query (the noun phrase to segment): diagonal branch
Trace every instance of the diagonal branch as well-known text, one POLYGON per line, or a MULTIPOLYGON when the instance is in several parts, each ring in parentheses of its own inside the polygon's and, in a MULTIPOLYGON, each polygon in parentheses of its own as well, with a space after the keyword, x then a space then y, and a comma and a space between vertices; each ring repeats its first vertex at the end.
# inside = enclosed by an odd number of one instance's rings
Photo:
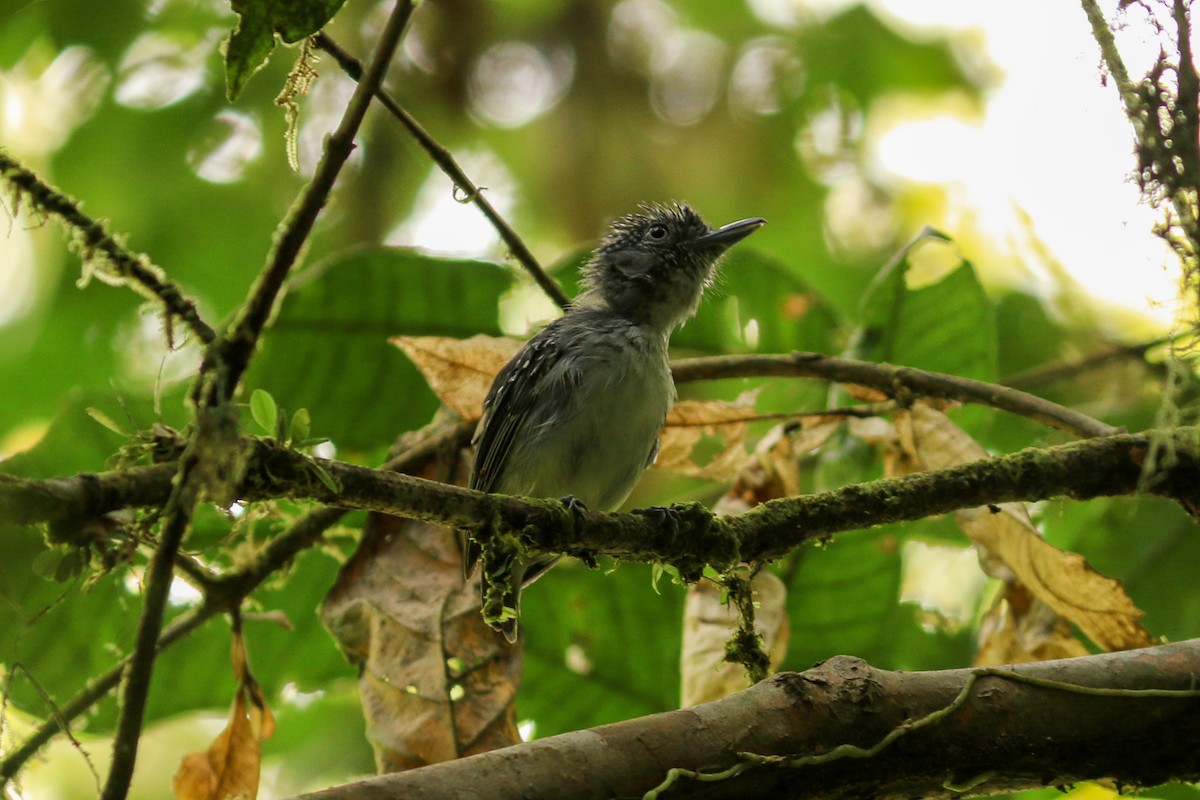
MULTIPOLYGON (((493 226, 512 254, 542 289, 556 304, 565 309, 570 303, 562 289, 543 269, 523 241, 492 206, 480 188, 476 186, 457 163, 448 149, 439 144, 390 94, 380 87, 375 93, 376 97, 403 126, 464 195, 462 202, 472 202, 493 226)), ((316 45, 332 56, 347 75, 357 82, 362 77, 362 64, 322 31, 316 37, 316 45)))
POLYGON ((672 362, 672 373, 676 382, 710 379, 775 376, 819 378, 870 387, 891 396, 902 403, 917 397, 934 397, 989 406, 1023 416, 1046 425, 1084 437, 1109 436, 1121 430, 1078 412, 1013 388, 951 375, 807 352, 795 352, 788 355, 746 355, 697 358, 672 362))
POLYGON ((273 310, 284 282, 301 251, 341 169, 354 146, 354 139, 376 87, 380 84, 412 12, 412 0, 397 0, 382 32, 366 75, 355 91, 336 130, 330 137, 313 178, 303 191, 282 224, 267 263, 226 335, 210 345, 193 391, 198 424, 185 449, 163 515, 161 539, 148 567, 145 601, 123 689, 112 763, 102 795, 102 800, 124 800, 131 781, 174 563, 181 543, 202 493, 224 495, 241 470, 226 445, 237 438, 227 405, 248 365, 273 310))
POLYGON ((102 223, 87 216, 75 202, 44 182, 34 173, 0 150, 0 178, 15 187, 38 211, 58 217, 72 232, 86 269, 96 270, 106 282, 128 282, 142 294, 161 303, 167 314, 182 319, 203 343, 209 344, 217 338, 215 332, 201 317, 193 301, 187 298, 146 255, 132 253, 104 228, 102 223), (98 266, 95 262, 98 257, 104 260, 98 266))
POLYGON ((297 260, 345 162, 354 148, 354 140, 373 95, 378 90, 413 9, 412 0, 398 0, 377 44, 371 62, 351 98, 336 130, 328 137, 324 154, 312 178, 287 214, 276 237, 266 264, 221 346, 219 356, 221 379, 218 390, 223 401, 231 397, 254 352, 259 338, 273 312, 277 298, 287 276, 297 260))

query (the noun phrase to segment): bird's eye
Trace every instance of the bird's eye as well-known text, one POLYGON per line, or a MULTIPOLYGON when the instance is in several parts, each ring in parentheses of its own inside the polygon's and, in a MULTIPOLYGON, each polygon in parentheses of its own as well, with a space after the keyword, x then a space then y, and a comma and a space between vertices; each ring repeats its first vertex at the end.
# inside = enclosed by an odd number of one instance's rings
POLYGON ((661 225, 655 225, 650 227, 647 233, 650 239, 656 241, 661 241, 666 239, 668 232, 665 226, 661 225))

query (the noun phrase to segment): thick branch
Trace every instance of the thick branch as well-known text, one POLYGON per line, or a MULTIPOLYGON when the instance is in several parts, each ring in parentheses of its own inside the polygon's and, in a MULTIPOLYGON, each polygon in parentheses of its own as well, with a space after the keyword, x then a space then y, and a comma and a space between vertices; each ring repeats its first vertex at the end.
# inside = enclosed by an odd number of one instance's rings
POLYGON ((562 735, 410 771, 382 776, 305 795, 306 800, 379 800, 398 797, 422 800, 476 796, 498 800, 572 797, 577 800, 640 797, 663 784, 672 769, 706 774, 707 781, 679 775, 664 796, 668 798, 961 798, 1108 777, 1130 787, 1200 778, 1200 729, 1192 723, 1200 706, 1193 680, 1200 667, 1200 639, 1143 650, 1008 667, 1021 680, 964 669, 921 673, 890 672, 842 655, 803 673, 783 673, 728 698, 691 708, 562 735), (1134 691, 1128 694, 1084 693, 1044 682, 1134 691))
MULTIPOLYGON (((559 502, 490 495, 460 487, 341 462, 316 460, 261 440, 244 440, 246 471, 237 496, 249 501, 283 497, 306 499, 349 508, 361 508, 478 531, 487 528, 519 536, 528 546, 590 559, 602 554, 634 560, 671 562, 689 574, 708 564, 716 566, 776 558, 800 544, 836 533, 1009 501, 1036 501, 1063 495, 1078 499, 1148 492, 1176 499, 1193 512, 1200 497, 1200 428, 1184 427, 1161 431, 1100 437, 1047 448, 1035 448, 939 470, 845 486, 835 490, 771 501, 738 516, 718 517, 696 504, 676 506, 677 517, 667 520, 653 513, 587 514, 581 527, 559 502), (1153 442, 1175 456, 1154 475, 1144 475, 1143 460, 1153 442), (329 489, 321 470, 338 488, 329 489)), ((30 481, 8 478, 0 482, 0 509, 26 524, 39 518, 26 511, 26 497, 32 497, 44 512, 45 484, 60 488, 69 480, 87 484, 90 500, 104 499, 104 486, 119 485, 113 496, 127 501, 132 495, 114 472, 48 481, 30 481)), ((149 507, 161 503, 161 476, 151 471, 153 478, 140 501, 149 507)), ((64 492, 62 496, 83 496, 82 489, 64 492)), ((95 514, 114 509, 92 505, 95 514)))
MULTIPOLYGON (((484 195, 482 189, 475 185, 455 160, 451 152, 440 144, 388 93, 380 87, 375 92, 375 96, 403 126, 463 194, 462 202, 472 202, 493 226, 512 254, 551 299, 563 309, 571 303, 561 288, 543 269, 523 241, 499 214, 484 195)), ((343 49, 325 33, 321 32, 316 37, 316 44, 334 58, 345 73, 355 81, 361 80, 363 71, 361 63, 343 49)))
POLYGON ((774 376, 819 378, 874 388, 902 402, 914 397, 935 397, 988 406, 1026 417, 1043 424, 1085 437, 1113 435, 1121 430, 1078 412, 1016 389, 961 377, 900 366, 874 363, 807 352, 797 352, 789 355, 751 355, 698 358, 672 362, 672 372, 676 382, 708 379, 774 376))
POLYGON ((168 316, 179 317, 206 345, 216 339, 216 333, 201 317, 193 301, 185 297, 180 289, 165 277, 161 269, 150 262, 147 256, 130 252, 107 231, 101 223, 87 216, 74 201, 47 184, 4 152, 0 150, 0 177, 12 185, 40 212, 58 217, 72 230, 87 270, 94 267, 111 271, 110 283, 117 280, 129 282, 143 294, 156 299, 161 303, 168 316), (100 266, 88 263, 97 254, 104 260, 100 266))

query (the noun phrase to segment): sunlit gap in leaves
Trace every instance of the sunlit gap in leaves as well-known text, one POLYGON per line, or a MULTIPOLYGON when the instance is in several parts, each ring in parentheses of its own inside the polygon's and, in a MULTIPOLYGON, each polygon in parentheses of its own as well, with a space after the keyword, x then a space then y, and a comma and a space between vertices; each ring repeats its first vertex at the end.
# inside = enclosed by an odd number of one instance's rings
MULTIPOLYGON (((1121 323, 1109 315, 1115 335, 1145 337, 1171 323, 1178 267, 1152 229, 1161 214, 1143 203, 1129 176, 1135 165, 1131 150, 1131 130, 1110 81, 1103 82, 1096 45, 1078 5, 1046 4, 1043 23, 1032 28, 1000 6, 939 0, 923 3, 877 0, 871 6, 900 34, 919 40, 948 36, 961 69, 982 88, 979 101, 959 93, 894 95, 878 99, 867 112, 863 178, 894 196, 904 232, 929 223, 951 235, 990 283, 1014 286, 1050 298, 1086 294, 1132 312, 1121 323)), ((1136 76, 1149 66, 1159 44, 1124 34, 1118 41, 1136 76)), ((837 215, 854 214, 851 202, 838 207, 837 215)))
MULTIPOLYGON (((190 607, 198 605, 203 599, 202 593, 180 577, 174 577, 168 591, 168 602, 174 607, 190 607)), ((141 596, 144 590, 144 570, 137 568, 126 571, 124 576, 123 585, 127 593, 136 596, 141 596)))
POLYGON ((711 112, 720 97, 728 53, 725 44, 712 34, 688 27, 675 9, 659 0, 622 0, 613 10, 608 27, 607 44, 610 60, 618 67, 649 78, 649 102, 656 115, 668 123, 683 126, 697 123, 711 112))
POLYGON ((246 167, 262 154, 262 133, 257 120, 248 115, 226 109, 218 113, 199 135, 197 143, 188 151, 187 163, 200 178, 211 183, 224 184, 236 182, 243 177, 246 167))
MULTIPOLYGON (((318 80, 309 95, 303 99, 298 138, 298 151, 301 176, 311 177, 324 151, 326 137, 336 129, 355 88, 355 83, 340 71, 330 67, 324 67, 318 80)), ((366 145, 360 139, 347 160, 347 167, 357 169, 364 163, 366 145)))
POLYGON ((823 23, 859 2, 861 0, 746 0, 746 5, 761 22, 770 26, 787 29, 795 29, 806 25, 823 23))
POLYGON ((301 690, 295 682, 287 682, 280 691, 280 697, 283 702, 298 709, 304 709, 326 696, 325 690, 317 690, 309 692, 301 690))
POLYGON ((54 153, 65 143, 73 131, 93 114, 109 81, 108 71, 91 50, 80 46, 66 48, 46 64, 46 48, 39 42, 34 42, 23 57, 9 69, 0 71, 0 138, 6 150, 16 158, 35 159, 54 153))
POLYGON ((116 102, 132 108, 155 109, 167 107, 188 97, 204 86, 207 78, 207 62, 209 55, 224 34, 219 29, 211 29, 204 36, 197 38, 189 34, 152 31, 143 34, 134 41, 124 53, 118 72, 118 82, 115 92, 116 102))
POLYGON ((904 543, 901 551, 902 575, 899 601, 917 604, 925 613, 920 623, 928 633, 938 629, 954 632, 974 619, 988 579, 980 568, 978 553, 973 547, 957 547, 911 540, 904 543))
POLYGON ((804 89, 805 77, 802 63, 794 48, 794 43, 783 37, 770 36, 754 39, 742 46, 730 76, 729 104, 734 112, 749 115, 769 115, 777 113, 787 104, 799 96, 804 89))
MULTIPOLYGON (((415 247, 437 255, 484 258, 498 258, 503 256, 499 237, 494 228, 473 204, 462 203, 461 191, 456 194, 446 176, 440 169, 432 168, 417 194, 412 213, 393 228, 384 239, 386 244, 415 247)), ((477 185, 485 188, 486 197, 499 214, 507 217, 512 210, 514 191, 513 178, 501 161, 490 151, 481 149, 457 153, 458 162, 477 185)))
POLYGON ((545 52, 525 42, 502 42, 487 49, 476 61, 469 84, 469 110, 476 119, 486 124, 507 128, 521 127, 550 110, 564 97, 574 79, 575 57, 570 47, 560 46, 545 52))
POLYGON ((190 337, 184 324, 174 319, 173 341, 174 349, 170 347, 163 326, 163 316, 160 309, 150 304, 144 304, 119 325, 113 339, 113 350, 121 366, 121 373, 135 388, 146 393, 160 392, 184 379, 194 375, 199 366, 201 356, 199 344, 194 337, 190 337))
MULTIPOLYGON (((28 227, 30 222, 23 212, 0 221, 0 244, 0 329, 25 317, 34 309, 37 295, 38 271, 32 237, 28 227)), ((13 210, 6 205, 6 213, 11 214, 13 210)), ((10 351, 7 357, 14 357, 18 354, 10 351)))

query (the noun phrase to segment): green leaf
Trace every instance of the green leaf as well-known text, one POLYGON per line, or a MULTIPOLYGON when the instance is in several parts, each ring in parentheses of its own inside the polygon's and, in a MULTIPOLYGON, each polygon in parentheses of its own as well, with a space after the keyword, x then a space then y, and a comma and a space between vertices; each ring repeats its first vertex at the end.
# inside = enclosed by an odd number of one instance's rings
POLYGON ((274 47, 276 33, 286 42, 293 43, 317 33, 343 5, 346 0, 232 0, 232 8, 240 17, 238 25, 231 34, 226 47, 227 98, 231 101, 236 99, 249 79, 266 61, 274 47))
POLYGON ((397 335, 437 335, 463 338, 479 333, 498 335, 497 301, 512 282, 506 269, 488 262, 437 258, 398 248, 357 249, 329 259, 293 286, 249 373, 248 384, 266 389, 287 407, 306 408, 321 424, 321 430, 340 450, 363 451, 389 446, 398 433, 427 424, 439 404, 416 368, 388 339, 397 335))
POLYGON ((277 405, 271 394, 261 389, 254 389, 251 394, 250 405, 251 416, 258 425, 270 436, 276 436, 279 417, 277 405))
POLYGON ((294 445, 299 446, 308 441, 311 428, 311 421, 309 411, 305 408, 300 408, 293 414, 288 435, 289 441, 294 445))
POLYGON ((114 420, 108 415, 99 409, 92 407, 88 407, 84 411, 97 422, 106 428, 122 436, 130 435, 114 420))
POLYGON ((679 700, 680 634, 684 592, 677 587, 656 596, 650 582, 650 566, 624 562, 614 571, 588 570, 577 562, 567 561, 550 571, 522 594, 521 623, 525 636, 524 677, 517 699, 518 716, 535 720, 539 737, 677 708, 679 700), (631 648, 631 642, 646 644, 631 648))
POLYGON ((994 314, 990 301, 977 278, 972 264, 960 255, 944 234, 928 228, 885 266, 868 288, 863 298, 863 327, 857 338, 856 356, 867 360, 892 363, 987 381, 996 380, 998 353, 994 314))
POLYGON ((48 548, 37 555, 32 562, 32 567, 34 574, 51 581, 54 578, 60 564, 63 559, 63 551, 53 548, 48 548))

